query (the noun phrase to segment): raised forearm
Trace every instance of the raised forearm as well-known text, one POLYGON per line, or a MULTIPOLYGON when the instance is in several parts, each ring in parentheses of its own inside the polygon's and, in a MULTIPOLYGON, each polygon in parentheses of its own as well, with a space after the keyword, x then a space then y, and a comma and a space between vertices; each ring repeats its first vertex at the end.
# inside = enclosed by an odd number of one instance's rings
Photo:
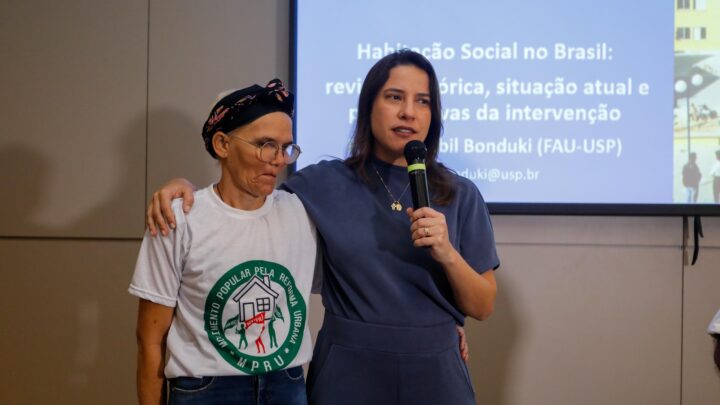
POLYGON ((453 291, 454 297, 458 306, 465 314, 481 321, 487 319, 493 312, 495 299, 497 292, 497 287, 493 271, 489 270, 481 274, 477 273, 462 257, 456 250, 447 262, 442 264, 453 291))
POLYGON ((481 274, 477 273, 467 262, 455 248, 450 241, 445 215, 429 207, 424 207, 417 210, 407 208, 407 213, 412 223, 410 227, 414 247, 426 247, 430 249, 431 256, 442 266, 451 285, 456 303, 465 314, 480 320, 486 319, 492 314, 497 289, 493 271, 489 270, 481 274))

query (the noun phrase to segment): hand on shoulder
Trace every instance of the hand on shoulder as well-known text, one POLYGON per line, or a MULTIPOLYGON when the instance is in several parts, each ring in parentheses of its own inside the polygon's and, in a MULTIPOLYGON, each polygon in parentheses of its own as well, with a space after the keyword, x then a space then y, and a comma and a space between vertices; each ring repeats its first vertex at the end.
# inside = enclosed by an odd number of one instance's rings
POLYGON ((183 198, 183 211, 188 214, 194 202, 193 192, 197 188, 185 178, 178 178, 170 181, 154 192, 150 203, 146 212, 146 225, 151 235, 156 236, 159 230, 163 236, 168 235, 170 229, 175 229, 176 225, 176 219, 172 209, 172 200, 178 198, 183 198))

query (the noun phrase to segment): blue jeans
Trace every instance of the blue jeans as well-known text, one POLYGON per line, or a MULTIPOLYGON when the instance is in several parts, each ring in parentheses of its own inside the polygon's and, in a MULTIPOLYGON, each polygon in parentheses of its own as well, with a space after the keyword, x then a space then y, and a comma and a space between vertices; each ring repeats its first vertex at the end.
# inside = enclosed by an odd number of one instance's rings
POLYGON ((209 404, 219 404, 302 405, 307 405, 307 400, 302 366, 287 369, 256 376, 240 376, 190 377, 181 377, 169 379, 168 403, 172 405, 209 404))

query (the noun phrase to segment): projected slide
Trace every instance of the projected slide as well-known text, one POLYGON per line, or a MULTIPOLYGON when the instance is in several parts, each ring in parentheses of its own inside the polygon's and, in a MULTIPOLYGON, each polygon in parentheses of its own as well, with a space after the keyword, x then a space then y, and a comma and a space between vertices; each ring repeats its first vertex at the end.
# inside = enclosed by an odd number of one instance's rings
POLYGON ((720 0, 678 1, 649 0, 588 2, 566 1, 380 1, 344 2, 320 0, 297 2, 296 43, 297 140, 303 149, 298 168, 332 157, 344 158, 356 116, 356 103, 365 73, 379 59, 398 48, 409 48, 424 54, 436 68, 442 95, 444 130, 440 160, 458 173, 474 181, 488 202, 626 204, 716 203, 714 189, 720 181, 720 106, 720 0))

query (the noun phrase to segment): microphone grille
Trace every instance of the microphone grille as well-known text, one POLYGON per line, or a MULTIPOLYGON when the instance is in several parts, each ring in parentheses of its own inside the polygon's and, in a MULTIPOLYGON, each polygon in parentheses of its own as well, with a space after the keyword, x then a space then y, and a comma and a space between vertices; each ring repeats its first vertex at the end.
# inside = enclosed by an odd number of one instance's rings
POLYGON ((404 155, 409 164, 411 161, 424 161, 427 154, 427 150, 425 145, 423 142, 416 140, 412 140, 407 143, 404 148, 404 155))

